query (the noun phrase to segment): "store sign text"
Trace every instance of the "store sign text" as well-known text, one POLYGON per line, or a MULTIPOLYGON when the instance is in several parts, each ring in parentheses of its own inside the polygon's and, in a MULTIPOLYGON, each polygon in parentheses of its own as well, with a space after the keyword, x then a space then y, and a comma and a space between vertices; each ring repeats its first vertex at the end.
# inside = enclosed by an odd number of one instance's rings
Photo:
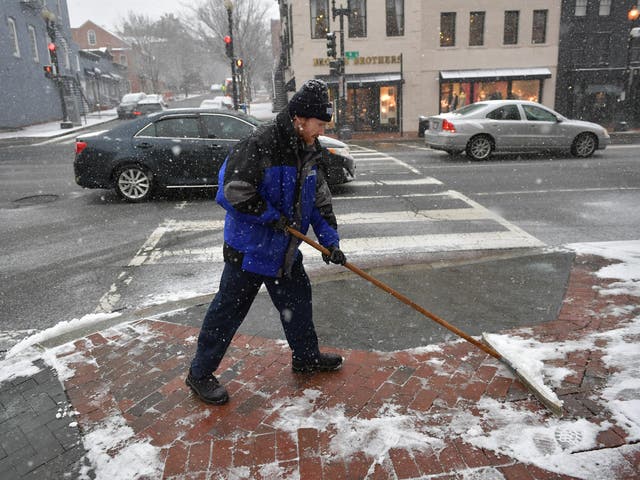
MULTIPOLYGON (((354 58, 345 58, 345 65, 362 65, 385 64, 397 64, 401 63, 401 55, 391 55, 389 56, 369 56, 354 58)), ((327 58, 313 58, 313 66, 328 66, 331 59, 327 58)))

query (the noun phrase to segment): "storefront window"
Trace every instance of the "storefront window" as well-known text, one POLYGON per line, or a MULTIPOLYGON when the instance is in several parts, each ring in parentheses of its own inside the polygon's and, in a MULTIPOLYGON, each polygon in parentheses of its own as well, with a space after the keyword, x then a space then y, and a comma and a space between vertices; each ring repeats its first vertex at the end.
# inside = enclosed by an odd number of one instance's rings
POLYGON ((390 87, 380 87, 380 126, 388 126, 392 127, 397 125, 398 120, 397 101, 397 88, 392 86, 390 87))
POLYGON ((507 98, 533 101, 540 102, 540 90, 542 80, 538 79, 533 80, 512 80, 496 81, 454 82, 441 83, 440 92, 440 113, 452 111, 459 109, 469 104, 485 100, 507 99, 507 98))
POLYGON ((475 85, 474 102, 486 100, 501 100, 507 98, 507 93, 508 81, 498 81, 496 82, 477 82, 475 85))
POLYGON ((511 94, 511 98, 516 99, 523 100, 527 100, 537 102, 539 101, 539 96, 540 80, 512 80, 511 94))
POLYGON ((440 111, 445 112, 454 111, 467 105, 471 96, 471 83, 445 83, 441 85, 440 104, 440 111))

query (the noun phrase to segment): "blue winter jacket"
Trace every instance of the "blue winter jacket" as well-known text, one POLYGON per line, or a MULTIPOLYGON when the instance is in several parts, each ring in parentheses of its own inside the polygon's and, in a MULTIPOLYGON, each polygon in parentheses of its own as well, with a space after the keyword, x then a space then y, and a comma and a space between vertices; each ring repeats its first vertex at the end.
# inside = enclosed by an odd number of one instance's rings
POLYGON ((313 147, 306 147, 295 134, 289 113, 286 109, 279 113, 274 121, 261 126, 248 137, 237 144, 227 158, 220 170, 216 200, 227 211, 224 230, 224 261, 239 264, 243 270, 272 277, 276 277, 288 274, 297 255, 300 241, 294 237, 274 230, 271 225, 284 215, 289 219, 292 227, 306 234, 311 224, 318 240, 325 247, 340 247, 336 220, 332 209, 330 193, 322 171, 318 169, 318 160, 321 154, 320 144, 316 141, 313 147))

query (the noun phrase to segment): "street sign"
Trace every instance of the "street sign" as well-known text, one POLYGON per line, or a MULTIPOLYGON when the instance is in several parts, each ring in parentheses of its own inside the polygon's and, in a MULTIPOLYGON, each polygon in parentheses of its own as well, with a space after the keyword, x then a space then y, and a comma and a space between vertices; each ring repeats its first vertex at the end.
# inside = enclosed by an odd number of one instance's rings
POLYGON ((359 57, 359 51, 345 51, 345 57, 350 59, 354 59, 359 57))

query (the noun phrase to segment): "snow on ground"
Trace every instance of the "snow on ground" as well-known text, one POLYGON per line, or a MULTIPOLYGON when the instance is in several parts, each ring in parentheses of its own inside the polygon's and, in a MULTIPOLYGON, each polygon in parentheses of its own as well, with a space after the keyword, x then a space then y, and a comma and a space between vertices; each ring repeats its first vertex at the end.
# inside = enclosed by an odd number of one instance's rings
MULTIPOLYGON (((551 471, 586 479, 612 478, 612 473, 622 459, 621 452, 628 448, 597 450, 597 434, 611 427, 607 421, 599 425, 583 419, 557 419, 543 413, 533 413, 516 405, 484 398, 478 403, 479 415, 462 410, 455 411, 451 421, 436 423, 429 421, 433 414, 416 411, 404 411, 391 402, 381 408, 376 417, 370 419, 347 416, 343 406, 320 408, 315 404, 320 392, 308 388, 299 397, 274 401, 270 410, 278 414, 274 426, 295 434, 299 428, 330 429, 334 434, 330 447, 334 455, 347 458, 359 450, 373 455, 377 463, 389 462, 389 449, 395 448, 440 450, 447 439, 457 436, 476 446, 498 452, 551 471)), ((640 350, 636 347, 640 332, 640 315, 615 330, 592 334, 579 341, 543 343, 514 336, 504 338, 517 351, 527 351, 525 362, 532 374, 548 384, 555 385, 569 372, 565 368, 549 367, 542 361, 562 358, 572 350, 602 350, 605 365, 617 369, 598 398, 595 393, 592 399, 609 409, 616 424, 627 432, 629 442, 640 440, 640 350)), ((125 472, 128 478, 154 478, 163 470, 158 448, 146 441, 134 438, 133 431, 115 411, 108 419, 85 435, 83 441, 97 479, 112 478, 125 472)), ((90 315, 82 319, 65 322, 24 340, 11 349, 6 359, 0 362, 0 382, 37 372, 33 362, 40 357, 57 370, 62 378, 70 378, 74 371, 68 366, 81 360, 81 354, 57 356, 74 350, 69 344, 44 352, 36 348, 37 343, 87 323, 105 319, 105 315, 90 315)), ((571 245, 578 253, 595 254, 621 262, 597 272, 598 276, 615 280, 615 292, 640 297, 640 241, 571 245)), ((488 469, 462 472, 463 478, 492 478, 501 475, 488 469)), ((153 332, 138 330, 136 334, 141 341, 153 341, 153 332)), ((619 314, 632 312, 636 305, 621 306, 619 314)), ((246 479, 245 472, 234 471, 233 476, 246 479)), ((610 288, 599 292, 604 295, 613 294, 610 288)), ((275 471, 278 465, 264 466, 275 471)), ((143 327, 126 325, 133 329, 143 327)))
POLYGON ((90 126, 107 122, 117 118, 117 112, 115 108, 114 109, 106 110, 99 112, 93 112, 82 118, 82 125, 67 129, 60 129, 60 120, 27 126, 19 130, 13 131, 0 132, 0 139, 17 138, 27 137, 32 138, 47 138, 64 135, 83 130, 90 126))
POLYGON ((602 294, 618 295, 625 294, 636 296, 640 296, 640 240, 628 242, 615 242, 581 243, 570 244, 569 248, 573 249, 578 254, 588 255, 589 254, 601 256, 606 258, 618 260, 620 262, 603 268, 596 274, 601 278, 614 279, 619 280, 600 292, 602 294))

